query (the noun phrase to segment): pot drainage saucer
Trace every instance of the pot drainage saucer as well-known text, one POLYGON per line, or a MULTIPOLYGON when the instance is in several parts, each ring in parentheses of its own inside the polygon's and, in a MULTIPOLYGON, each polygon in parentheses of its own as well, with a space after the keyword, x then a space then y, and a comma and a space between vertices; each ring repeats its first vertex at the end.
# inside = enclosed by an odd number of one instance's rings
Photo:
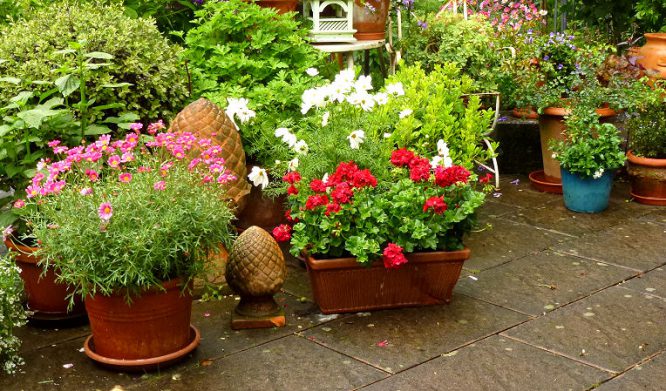
POLYGON ((539 191, 544 192, 558 194, 562 194, 562 186, 561 182, 553 182, 547 179, 543 170, 540 170, 529 173, 529 179, 535 189, 539 191))
POLYGON ((140 372, 161 369, 174 364, 181 360, 198 347, 201 337, 199 330, 190 324, 190 339, 187 345, 179 350, 162 356, 144 359, 131 359, 127 360, 104 357, 95 352, 94 340, 92 334, 84 341, 84 350, 86 355, 95 362, 105 367, 115 370, 126 372, 140 372))

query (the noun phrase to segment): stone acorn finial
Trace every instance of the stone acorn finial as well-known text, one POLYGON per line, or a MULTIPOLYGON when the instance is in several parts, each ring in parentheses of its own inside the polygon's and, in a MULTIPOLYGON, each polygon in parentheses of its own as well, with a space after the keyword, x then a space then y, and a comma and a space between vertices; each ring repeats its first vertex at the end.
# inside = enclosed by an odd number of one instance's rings
POLYGON ((277 293, 283 285, 286 274, 286 267, 283 254, 277 243, 269 233, 256 226, 251 226, 238 237, 232 246, 226 268, 226 280, 230 287, 242 298, 232 314, 231 329, 283 327, 286 323, 283 309, 275 302, 273 295, 277 293))

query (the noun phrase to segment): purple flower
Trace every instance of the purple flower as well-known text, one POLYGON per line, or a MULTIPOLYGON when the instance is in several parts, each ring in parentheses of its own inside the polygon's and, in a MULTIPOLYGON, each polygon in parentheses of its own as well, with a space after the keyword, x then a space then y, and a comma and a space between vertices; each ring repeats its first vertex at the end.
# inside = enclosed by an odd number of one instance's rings
POLYGON ((410 9, 413 7, 414 0, 402 0, 402 3, 405 8, 410 9))
POLYGON ((562 70, 564 66, 562 65, 564 64, 558 64, 557 66, 557 70, 562 70))
POLYGON ((499 118, 498 121, 499 122, 503 122, 508 120, 508 117, 504 116, 503 116, 499 118))
POLYGON ((420 28, 424 30, 427 29, 428 26, 426 22, 422 21, 418 21, 417 24, 420 28))
POLYGON ((550 56, 549 55, 545 55, 543 58, 544 61, 548 61, 550 58, 550 56))
POLYGON ((191 0, 192 3, 196 5, 201 5, 203 4, 205 0, 191 0))

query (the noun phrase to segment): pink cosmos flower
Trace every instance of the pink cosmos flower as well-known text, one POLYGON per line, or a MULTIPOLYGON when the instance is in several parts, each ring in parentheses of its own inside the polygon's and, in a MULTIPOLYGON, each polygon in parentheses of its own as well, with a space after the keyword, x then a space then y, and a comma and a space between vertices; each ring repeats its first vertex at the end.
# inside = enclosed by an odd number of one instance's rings
POLYGON ((85 174, 89 179, 91 182, 95 182, 97 181, 99 177, 99 173, 95 171, 90 169, 86 169, 85 174))
POLYGON ((236 176, 232 174, 226 173, 224 173, 217 178, 217 183, 220 184, 225 184, 233 181, 236 180, 236 176))
POLYGON ((89 187, 85 187, 87 188, 82 188, 79 193, 81 194, 79 195, 85 196, 89 195, 93 193, 93 189, 89 187))
POLYGON ((27 198, 32 198, 41 194, 41 187, 36 185, 31 185, 26 188, 27 198))
POLYGON ((131 182, 132 178, 132 174, 128 172, 124 172, 124 173, 119 174, 119 181, 124 183, 128 183, 131 182))
POLYGON ((61 141, 57 139, 56 139, 47 143, 47 145, 51 148, 53 148, 61 144, 61 141))
POLYGON ((176 146, 172 151, 172 155, 177 159, 181 160, 185 157, 185 153, 182 147, 180 146, 176 146))
POLYGON ((142 166, 138 167, 138 172, 141 173, 150 172, 151 170, 151 168, 146 166, 142 166))
POLYGON ((160 191, 164 191, 166 187, 165 181, 159 181, 155 183, 153 187, 154 189, 155 190, 160 191))
POLYGON ((2 231, 2 235, 3 241, 7 241, 14 231, 13 227, 10 225, 9 225, 2 231))
POLYGON ((201 162, 201 159, 199 158, 193 158, 188 165, 188 170, 191 171, 201 162))
POLYGON ((119 167, 121 163, 121 159, 119 156, 115 155, 114 155, 110 157, 107 162, 110 167, 115 168, 119 168, 119 167))
POLYGON ((15 201, 13 205, 14 208, 19 209, 23 208, 25 205, 25 201, 23 199, 19 199, 15 201))
POLYGON ((148 133, 152 135, 156 135, 157 131, 164 129, 166 127, 163 121, 162 120, 158 120, 157 122, 149 124, 147 128, 148 133))
POLYGON ((45 176, 43 173, 39 172, 35 174, 35 175, 32 179, 32 184, 37 185, 39 185, 41 182, 45 177, 45 176))
POLYGON ((133 123, 129 125, 129 129, 133 131, 138 132, 143 128, 143 124, 141 123, 133 123))
POLYGON ((112 205, 108 202, 104 202, 99 206, 98 211, 99 218, 105 221, 109 221, 113 214, 113 210, 112 205))

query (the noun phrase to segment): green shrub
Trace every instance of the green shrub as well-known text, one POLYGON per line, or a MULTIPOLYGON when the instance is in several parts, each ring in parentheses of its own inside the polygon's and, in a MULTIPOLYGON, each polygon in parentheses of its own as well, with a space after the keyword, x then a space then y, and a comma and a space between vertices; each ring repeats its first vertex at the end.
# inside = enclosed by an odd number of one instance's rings
POLYGON ((642 110, 628 120, 626 125, 629 135, 629 142, 630 148, 636 154, 644 157, 666 159, 666 110, 663 105, 655 106, 642 110))
MULTIPOLYGON (((132 19, 125 15, 122 5, 104 5, 95 2, 83 3, 64 1, 42 8, 38 8, 27 15, 25 19, 0 28, 0 77, 14 77, 25 80, 40 81, 53 81, 58 76, 52 74, 52 70, 60 67, 65 59, 56 51, 67 49, 70 42, 87 41, 87 50, 113 54, 113 64, 94 75, 89 82, 88 89, 90 96, 100 105, 122 102, 126 105, 117 111, 134 111, 143 118, 169 118, 181 109, 186 99, 186 74, 178 59, 181 50, 167 41, 156 28, 153 21, 148 19, 132 19), (107 89, 103 85, 130 82, 134 87, 121 90, 107 89)), ((0 102, 7 102, 23 88, 18 85, 7 85, 0 90, 0 102)), ((34 87, 44 92, 53 87, 47 85, 38 85, 34 87)), ((77 102, 70 100, 69 105, 77 102)))
POLYGON ((18 268, 14 262, 10 257, 4 255, 0 257, 0 368, 6 373, 14 373, 19 365, 23 363, 22 358, 18 356, 18 352, 21 342, 14 334, 15 329, 25 324, 26 316, 21 303, 21 297, 23 290, 18 268))

